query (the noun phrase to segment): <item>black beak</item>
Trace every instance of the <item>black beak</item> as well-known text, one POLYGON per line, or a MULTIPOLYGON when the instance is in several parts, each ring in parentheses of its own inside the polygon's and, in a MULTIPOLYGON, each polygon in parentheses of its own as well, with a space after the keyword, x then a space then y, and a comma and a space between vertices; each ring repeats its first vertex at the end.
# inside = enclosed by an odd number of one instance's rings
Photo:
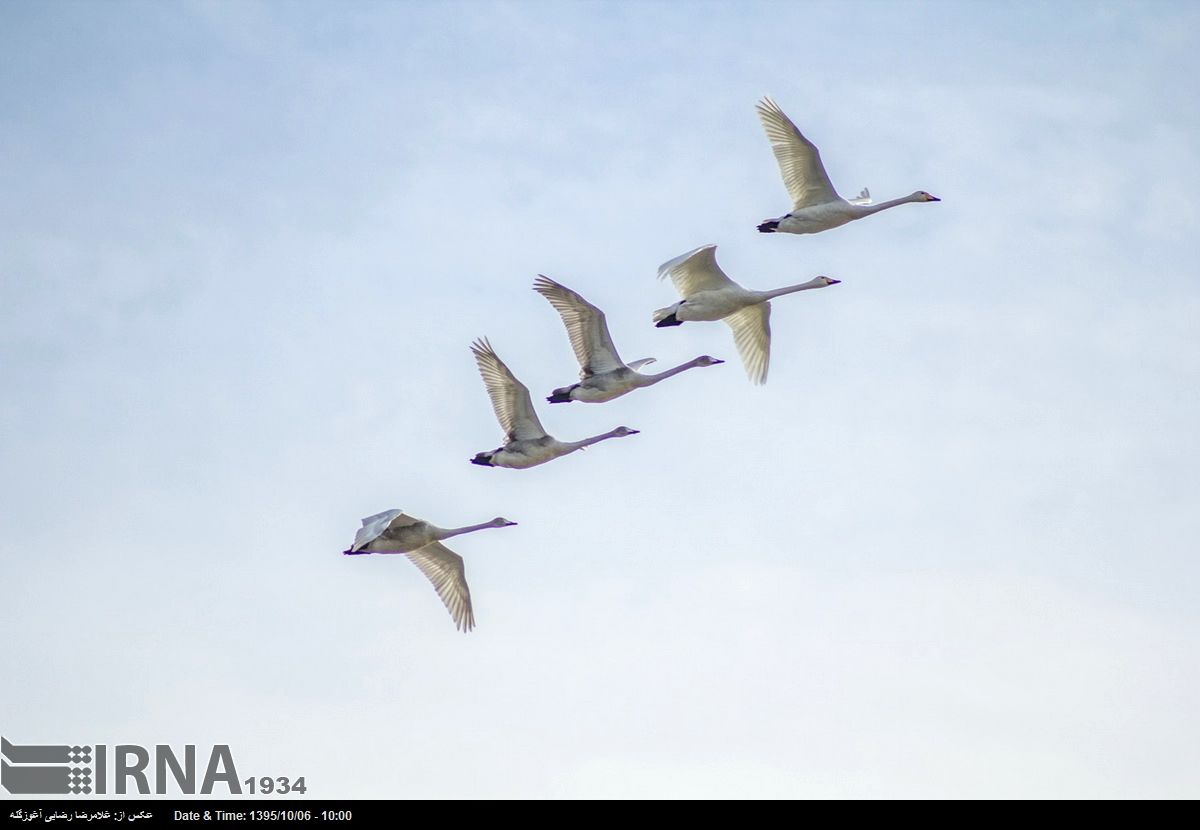
POLYGON ((940 198, 930 195, 929 200, 929 201, 936 202, 940 202, 941 200, 940 198))
POLYGON ((839 284, 843 281, 839 280, 830 278, 830 284, 832 285, 839 284))

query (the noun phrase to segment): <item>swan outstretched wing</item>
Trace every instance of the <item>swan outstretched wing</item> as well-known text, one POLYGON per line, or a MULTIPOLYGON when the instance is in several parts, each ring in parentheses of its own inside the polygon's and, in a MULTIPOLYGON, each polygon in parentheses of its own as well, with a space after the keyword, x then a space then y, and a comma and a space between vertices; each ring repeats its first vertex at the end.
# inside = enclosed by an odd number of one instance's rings
POLYGON ((786 187, 793 201, 795 209, 836 201, 840 199, 823 166, 818 148, 802 134, 769 96, 760 100, 755 106, 775 155, 786 187))
POLYGON ((464 559, 436 541, 406 555, 429 580, 450 614, 459 630, 466 632, 471 630, 475 624, 469 588, 465 578, 464 559))
POLYGON ((873 200, 870 195, 868 188, 863 188, 858 197, 848 200, 851 204, 862 206, 873 204, 873 200))
POLYGON ((571 344, 581 369, 581 378, 625 368, 612 341, 603 312, 574 291, 540 274, 534 283, 533 289, 546 298, 560 315, 567 330, 571 344))
POLYGON ((680 295, 685 299, 701 291, 740 287, 722 271, 715 259, 716 245, 706 245, 672 259, 660 266, 658 273, 659 280, 670 277, 680 295))
POLYGON ((536 415, 528 388, 516 378, 494 351, 487 339, 474 341, 471 347, 498 421, 504 430, 508 440, 529 440, 545 437, 546 433, 536 415))
POLYGON ((723 318, 733 331, 736 346, 748 376, 754 384, 762 384, 766 382, 769 365, 770 349, 770 303, 764 302, 748 306, 723 318))
POLYGON ((357 532, 351 551, 358 551, 378 538, 390 529, 404 527, 419 523, 419 520, 405 514, 401 510, 392 509, 362 519, 362 526, 357 532))

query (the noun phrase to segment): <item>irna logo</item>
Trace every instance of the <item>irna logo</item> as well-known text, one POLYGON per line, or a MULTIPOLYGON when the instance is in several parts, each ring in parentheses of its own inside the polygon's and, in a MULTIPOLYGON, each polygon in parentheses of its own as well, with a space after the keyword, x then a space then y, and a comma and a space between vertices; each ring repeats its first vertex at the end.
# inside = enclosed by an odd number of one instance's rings
POLYGON ((0 785, 13 795, 70 794, 79 795, 104 794, 166 794, 168 790, 187 795, 209 795, 218 787, 229 794, 240 795, 242 790, 229 745, 214 745, 198 766, 196 745, 185 745, 181 754, 165 744, 155 745, 152 750, 138 745, 15 745, 0 736, 0 785))

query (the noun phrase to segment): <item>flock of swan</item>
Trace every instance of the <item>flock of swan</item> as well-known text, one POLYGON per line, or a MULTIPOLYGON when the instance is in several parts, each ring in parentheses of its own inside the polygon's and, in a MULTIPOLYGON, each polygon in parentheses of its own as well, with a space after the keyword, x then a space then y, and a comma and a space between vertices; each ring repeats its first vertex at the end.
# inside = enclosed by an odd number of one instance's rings
MULTIPOLYGON (((681 301, 652 313, 657 328, 699 321, 723 321, 732 329, 735 345, 750 381, 765 384, 770 358, 770 301, 784 295, 839 284, 839 280, 822 275, 800 284, 765 291, 749 290, 728 277, 716 262, 716 245, 705 245, 666 262, 658 270, 659 279, 671 278, 681 301)), ((755 105, 793 203, 790 213, 758 224, 759 232, 807 234, 828 230, 901 204, 940 201, 925 191, 874 204, 865 188, 856 199, 846 200, 837 193, 824 168, 817 147, 804 136, 771 98, 765 97, 755 105)), ((611 338, 604 313, 570 288, 539 274, 532 287, 560 314, 580 369, 580 382, 552 390, 548 403, 603 403, 689 370, 724 362, 706 354, 660 373, 639 372, 652 358, 623 362, 611 338)), ((347 555, 403 554, 428 577, 461 632, 474 628, 474 614, 462 558, 442 544, 443 540, 473 531, 516 525, 504 518, 458 528, 442 528, 392 509, 364 518, 347 555)), ((471 464, 526 470, 606 440, 637 434, 637 430, 622 426, 605 433, 575 441, 562 441, 548 434, 538 419, 529 391, 500 358, 486 338, 470 345, 505 441, 501 447, 474 455, 471 464)))

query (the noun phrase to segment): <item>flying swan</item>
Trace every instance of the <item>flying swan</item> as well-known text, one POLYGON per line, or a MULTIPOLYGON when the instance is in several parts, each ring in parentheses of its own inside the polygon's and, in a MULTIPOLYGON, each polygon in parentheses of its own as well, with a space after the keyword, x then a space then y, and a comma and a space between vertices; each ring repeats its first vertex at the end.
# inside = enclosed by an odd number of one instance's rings
POLYGON ((758 101, 756 108, 777 160, 786 187, 794 203, 792 211, 778 218, 765 221, 758 225, 758 231, 765 233, 780 232, 806 234, 821 232, 901 204, 941 201, 925 191, 917 191, 908 196, 876 204, 872 201, 868 190, 864 188, 858 198, 849 201, 842 198, 834 188, 823 166, 818 148, 803 135, 769 96, 758 101))
POLYGON ((642 374, 635 369, 655 361, 654 357, 639 359, 627 365, 620 358, 612 341, 603 312, 574 291, 540 274, 532 288, 547 299, 561 316, 580 367, 580 383, 553 390, 547 400, 552 403, 576 401, 595 403, 610 401, 639 388, 650 386, 692 368, 722 364, 723 360, 704 355, 660 373, 642 374))
POLYGON ((404 554, 429 579, 460 631, 469 632, 475 625, 469 588, 466 581, 463 559, 441 544, 441 540, 484 529, 513 526, 517 523, 499 517, 482 524, 446 529, 437 527, 393 509, 364 518, 351 547, 342 553, 348 555, 383 554, 404 554))
POLYGON ((749 378, 756 384, 765 383, 768 370, 771 334, 769 324, 771 299, 791 293, 838 284, 839 280, 820 275, 805 283, 766 291, 748 290, 730 279, 717 264, 715 257, 716 245, 706 245, 684 254, 663 264, 658 271, 659 280, 669 276, 683 299, 674 305, 654 311, 653 317, 656 327, 676 326, 689 321, 708 321, 723 320, 732 328, 737 348, 749 378))
POLYGON ((535 413, 528 388, 518 380, 496 354, 487 339, 473 342, 471 347, 498 421, 506 434, 506 443, 493 451, 478 453, 470 462, 484 466, 523 469, 536 466, 608 439, 637 434, 638 430, 622 426, 604 434, 574 442, 561 442, 546 433, 535 413))

